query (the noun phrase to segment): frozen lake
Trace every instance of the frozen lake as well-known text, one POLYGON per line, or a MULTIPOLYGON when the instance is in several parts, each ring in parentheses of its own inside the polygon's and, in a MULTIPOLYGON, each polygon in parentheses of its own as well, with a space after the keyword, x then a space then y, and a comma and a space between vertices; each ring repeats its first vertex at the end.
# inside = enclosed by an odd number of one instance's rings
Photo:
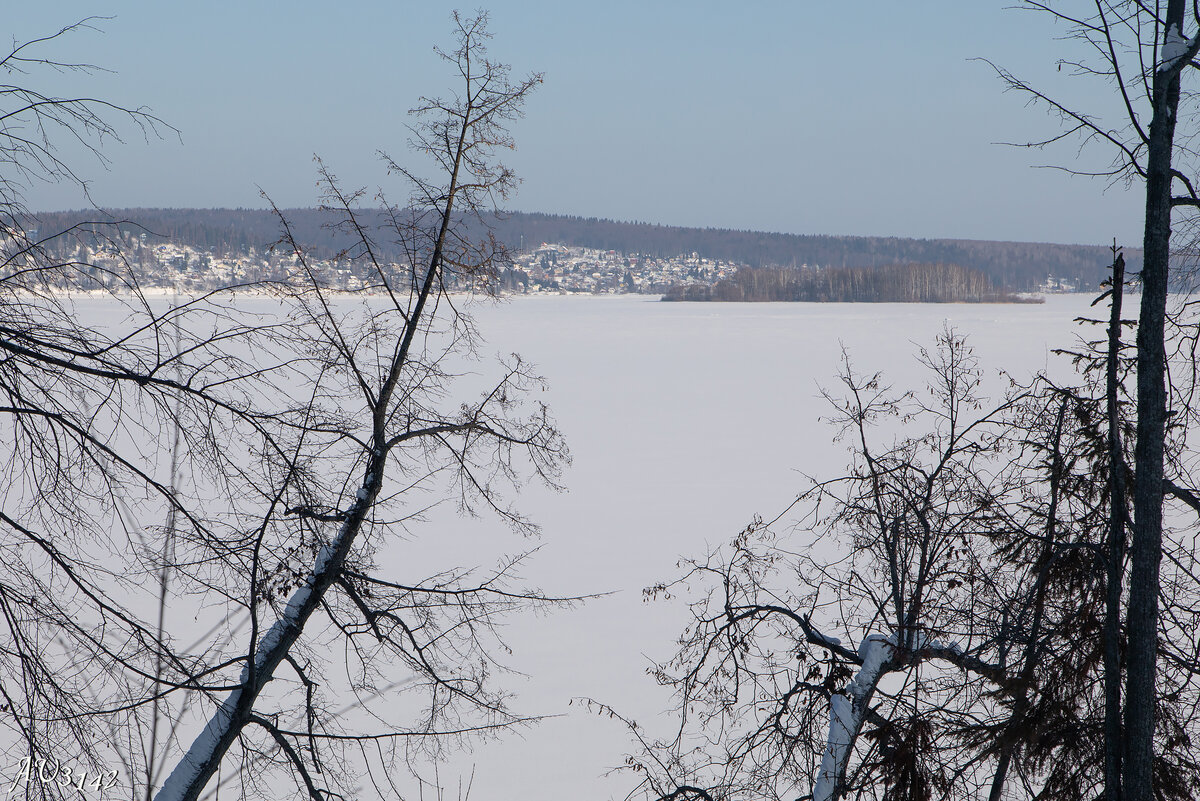
MULTIPOLYGON (((641 588, 677 576, 680 555, 697 556, 734 536, 756 513, 772 518, 806 485, 802 473, 829 477, 846 464, 845 448, 830 442, 833 431, 818 419, 827 412, 818 386, 834 388, 843 345, 860 373, 880 371, 897 388, 917 388, 924 379, 915 357, 918 346, 931 346, 946 323, 966 334, 990 374, 1002 369, 1020 378, 1043 368, 1060 375, 1070 371, 1066 359, 1049 350, 1074 344, 1080 329, 1071 320, 1087 312, 1091 296, 1052 296, 1042 305, 789 304, 670 304, 639 297, 534 296, 479 309, 476 316, 487 341, 483 351, 518 352, 536 364, 552 385, 545 397, 567 436, 574 458, 565 494, 529 493, 519 505, 544 527, 544 543, 525 575, 551 593, 612 592, 579 608, 511 625, 512 665, 529 676, 511 681, 520 711, 558 716, 530 730, 480 747, 454 768, 474 772, 473 800, 557 801, 565 797, 622 798, 637 779, 630 774, 602 777, 631 747, 622 725, 568 703, 584 695, 611 705, 652 731, 668 726, 669 696, 644 672, 651 658, 668 659, 686 617, 682 601, 643 603, 641 588)), ((463 561, 469 561, 483 534, 464 531, 463 561)), ((443 766, 440 779, 455 793, 450 766, 443 766)))
MULTIPOLYGON (((516 695, 510 707, 519 714, 552 716, 538 725, 483 744, 436 769, 449 801, 473 778, 472 801, 559 801, 564 798, 623 798, 638 778, 630 774, 606 775, 633 746, 622 724, 583 709, 571 699, 589 697, 610 705, 652 733, 668 729, 670 696, 645 673, 651 659, 667 660, 687 617, 683 599, 644 603, 642 588, 678 576, 680 556, 698 557, 732 538, 756 514, 774 518, 806 485, 804 474, 828 478, 843 471, 848 456, 821 418, 828 410, 820 386, 836 391, 843 346, 860 374, 881 371, 896 389, 920 388, 925 377, 915 354, 948 325, 967 335, 998 394, 1007 383, 995 375, 1002 369, 1021 379, 1038 370, 1068 374, 1067 358, 1050 355, 1050 348, 1072 346, 1081 330, 1071 320, 1088 312, 1089 296, 1052 296, 1042 305, 788 304, 667 304, 642 296, 531 296, 474 308, 486 354, 520 352, 551 382, 544 397, 567 437, 575 461, 564 477, 568 492, 556 494, 535 486, 518 499, 517 507, 543 527, 541 541, 522 540, 495 519, 465 520, 442 508, 379 556, 386 578, 418 579, 440 566, 493 566, 502 556, 540 546, 522 576, 551 595, 606 594, 573 609, 508 622, 505 635, 514 653, 494 655, 520 673, 497 678, 516 695)), ((401 765, 392 777, 411 799, 419 795, 401 765)), ((105 317, 106 301, 86 299, 80 313, 105 317)), ((249 310, 277 308, 275 302, 250 298, 237 304, 249 310)), ((425 765, 420 773, 432 780, 433 767, 425 765)))

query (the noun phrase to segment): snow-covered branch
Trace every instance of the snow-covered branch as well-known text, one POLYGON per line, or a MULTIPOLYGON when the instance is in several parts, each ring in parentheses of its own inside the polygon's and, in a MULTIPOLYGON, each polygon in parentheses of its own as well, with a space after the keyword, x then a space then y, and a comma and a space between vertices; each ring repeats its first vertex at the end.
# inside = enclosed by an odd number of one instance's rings
POLYGON ((1193 59, 1200 50, 1200 33, 1190 39, 1184 36, 1178 26, 1173 24, 1168 28, 1162 49, 1158 71, 1163 72, 1180 69, 1193 59))
POLYGON ((861 666, 854 678, 841 693, 834 694, 830 701, 830 723, 827 743, 814 786, 813 801, 831 801, 839 795, 839 789, 844 781, 848 760, 869 710, 872 697, 882 676, 898 667, 896 639, 893 634, 888 636, 873 634, 864 638, 858 649, 861 666))
POLYGON ((194 801, 232 744, 251 717, 254 703, 264 687, 274 676, 275 669, 287 656, 328 589, 339 576, 346 557, 364 522, 382 483, 382 464, 368 474, 333 542, 320 550, 308 580, 293 592, 283 612, 255 646, 252 659, 243 668, 239 687, 231 691, 172 771, 155 797, 155 801, 194 801))

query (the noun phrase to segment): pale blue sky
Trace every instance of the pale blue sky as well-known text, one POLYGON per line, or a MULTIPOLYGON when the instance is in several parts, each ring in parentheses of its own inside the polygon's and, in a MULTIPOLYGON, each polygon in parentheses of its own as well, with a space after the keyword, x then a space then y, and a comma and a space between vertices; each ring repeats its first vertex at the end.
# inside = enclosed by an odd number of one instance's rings
MULTIPOLYGON (((492 54, 519 72, 544 71, 545 83, 529 100, 526 117, 513 128, 520 149, 507 160, 525 180, 512 208, 660 223, 808 233, 960 238, 1139 244, 1142 214, 1137 192, 1032 166, 1049 163, 1107 167, 1108 154, 1098 150, 1078 161, 1074 145, 1043 153, 994 145, 1053 133, 1056 122, 1004 89, 987 64, 970 59, 984 56, 1095 113, 1112 107, 1105 88, 1056 70, 1056 60, 1073 46, 1042 16, 1006 9, 1008 2, 945 0, 843 4, 804 0, 732 3, 614 0, 592 3, 493 0, 492 54)), ((406 111, 420 95, 444 93, 451 77, 432 52, 434 43, 449 44, 449 3, 362 0, 343 3, 175 2, 59 0, 16 4, 7 17, 10 35, 23 39, 45 34, 88 14, 114 15, 100 33, 81 31, 56 44, 52 55, 95 62, 115 74, 25 77, 43 91, 90 95, 150 108, 181 131, 182 140, 143 141, 136 134, 107 149, 111 170, 84 163, 96 202, 104 206, 260 206, 259 185, 284 207, 315 204, 313 154, 319 154, 348 184, 385 187, 400 200, 402 188, 389 183, 374 153, 380 149, 404 158, 406 111)), ((32 208, 53 209, 83 205, 76 190, 38 185, 28 193, 32 208)))

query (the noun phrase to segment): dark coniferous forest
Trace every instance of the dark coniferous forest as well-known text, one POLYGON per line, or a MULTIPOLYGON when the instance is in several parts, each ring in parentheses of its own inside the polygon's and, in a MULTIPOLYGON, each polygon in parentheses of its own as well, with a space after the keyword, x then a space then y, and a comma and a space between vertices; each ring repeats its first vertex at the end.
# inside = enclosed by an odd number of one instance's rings
POLYGON ((730 279, 725 279, 711 286, 695 285, 674 288, 664 295, 664 300, 673 301, 894 302, 1029 302, 1029 296, 1020 296, 997 289, 981 270, 946 264, 904 264, 875 267, 796 269, 774 267, 742 268, 730 279))

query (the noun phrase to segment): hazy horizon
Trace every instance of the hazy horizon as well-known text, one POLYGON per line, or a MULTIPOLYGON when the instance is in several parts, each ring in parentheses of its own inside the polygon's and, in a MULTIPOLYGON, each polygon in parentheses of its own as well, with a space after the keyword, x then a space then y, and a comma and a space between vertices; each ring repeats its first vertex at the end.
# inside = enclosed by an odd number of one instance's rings
MULTIPOLYGON (((841 8, 764 2, 736 8, 714 3, 642 5, 625 0, 599 5, 491 2, 492 55, 519 75, 543 71, 545 79, 512 127, 518 149, 505 160, 525 181, 510 206, 576 216, 783 233, 1074 243, 1140 242, 1142 211, 1137 192, 1105 180, 1075 177, 1039 164, 1097 171, 1109 165, 1110 153, 1069 142, 1045 152, 994 144, 1038 140, 1060 131, 1056 120, 1005 89, 984 57, 1115 127, 1120 123, 1118 100, 1105 83, 1073 77, 1058 62, 1079 57, 1079 47, 1043 16, 979 4, 937 2, 873 7, 870 15, 848 16, 841 8)), ((199 7, 128 0, 100 10, 116 17, 44 45, 37 53, 96 65, 112 72, 30 72, 20 81, 53 95, 97 97, 131 107, 146 107, 180 132, 157 138, 123 127, 125 143, 105 142, 108 169, 64 147, 62 154, 91 184, 91 199, 101 207, 251 208, 261 206, 260 189, 282 207, 304 207, 317 202, 315 153, 350 187, 391 190, 393 202, 404 197, 377 157, 380 149, 409 165, 405 109, 452 90, 451 73, 432 51, 450 40, 449 8, 366 2, 336 14, 313 2, 297 2, 287 12, 222 0, 199 7)), ((95 4, 68 0, 14 7, 9 29, 18 42, 42 36, 98 11, 95 4)), ((80 208, 86 203, 75 186, 35 184, 26 191, 30 209, 80 208)))
MULTIPOLYGON (((893 234, 882 234, 868 231, 848 233, 835 233, 822 231, 800 232, 754 228, 747 229, 728 226, 704 226, 678 225, 652 220, 642 220, 629 217, 607 217, 528 209, 501 209, 500 213, 511 214, 540 215, 607 222, 625 225, 639 225, 702 230, 729 231, 744 231, 773 235, 796 236, 862 238, 890 238, 908 240, 936 240, 1058 245, 1075 246, 1109 246, 1113 240, 1096 242, 1020 239, 988 239, 960 236, 927 237, 915 235, 893 234)), ((32 215, 66 214, 96 211, 107 214, 137 211, 240 211, 245 210, 266 212, 271 210, 269 206, 154 206, 142 205, 105 208, 85 207, 44 208, 30 211, 32 215)), ((1118 244, 1125 251, 1141 252, 1141 241, 1140 236, 1136 243, 1118 244)), ((281 207, 280 211, 313 210, 320 207, 314 205, 281 207)), ((380 207, 362 206, 363 210, 378 210, 380 207)))

